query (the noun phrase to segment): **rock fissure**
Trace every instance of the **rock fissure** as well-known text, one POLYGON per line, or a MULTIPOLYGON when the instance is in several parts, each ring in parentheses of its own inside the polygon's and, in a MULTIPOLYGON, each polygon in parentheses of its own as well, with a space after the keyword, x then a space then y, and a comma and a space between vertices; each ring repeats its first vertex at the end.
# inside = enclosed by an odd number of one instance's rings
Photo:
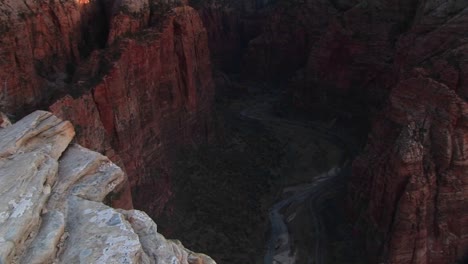
POLYGON ((117 185, 125 180, 124 172, 102 155, 77 145, 69 145, 74 136, 72 126, 55 126, 63 122, 50 113, 37 111, 15 124, 0 130, 0 141, 4 147, 15 143, 16 149, 10 153, 10 159, 1 161, 2 199, 0 206, 3 212, 10 214, 9 218, 1 217, 2 225, 0 231, 2 249, 0 257, 4 263, 142 263, 165 263, 169 260, 188 264, 199 263, 214 264, 215 262, 205 255, 194 253, 184 248, 180 243, 169 241, 156 232, 156 225, 145 213, 133 210, 129 211, 113 209, 103 204, 103 200, 117 185), (24 135, 23 137, 38 139, 27 141, 15 141, 11 134, 24 135), (128 222, 134 215, 138 215, 139 223, 128 222), (47 138, 39 137, 43 133, 54 135, 47 138), (154 233, 145 233, 148 228, 154 229, 154 233), (4 243, 11 243, 14 247, 6 247, 4 243), (16 175, 20 175, 24 178, 19 182, 16 175), (87 162, 86 166, 78 165, 83 161, 87 162), (43 144, 54 145, 51 149, 43 144))

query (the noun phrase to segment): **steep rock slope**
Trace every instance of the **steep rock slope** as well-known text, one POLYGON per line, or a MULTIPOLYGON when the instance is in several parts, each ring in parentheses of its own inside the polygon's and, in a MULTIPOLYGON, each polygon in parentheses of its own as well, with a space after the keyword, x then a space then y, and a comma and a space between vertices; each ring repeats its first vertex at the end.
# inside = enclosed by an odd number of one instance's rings
POLYGON ((292 87, 293 98, 297 106, 305 108, 315 105, 327 106, 336 102, 342 104, 352 100, 368 105, 381 104, 386 97, 391 86, 395 84, 396 78, 394 69, 395 63, 396 43, 401 34, 407 30, 410 25, 414 15, 416 1, 398 1, 387 0, 383 1, 362 1, 332 17, 327 28, 315 43, 311 47, 307 62, 302 75, 298 76, 295 83, 292 87))
MULTIPOLYGON (((419 1, 409 30, 397 40, 393 66, 396 84, 390 86, 390 94, 387 105, 376 119, 364 154, 355 163, 355 170, 352 188, 355 195, 365 198, 354 200, 358 205, 362 200, 367 205, 370 222, 375 226, 381 236, 382 246, 381 251, 385 259, 393 263, 452 263, 468 252, 468 173, 466 159, 466 139, 468 134, 467 119, 466 84, 468 37, 460 34, 459 30, 468 26, 468 5, 462 1, 450 1, 442 3, 435 1, 419 1)), ((373 85, 381 85, 385 88, 386 82, 378 81, 373 85)))
POLYGON ((230 72, 238 72, 246 48, 249 41, 261 33, 262 25, 265 21, 266 12, 261 11, 267 5, 269 1, 248 0, 234 1, 224 1, 212 0, 210 1, 191 1, 194 6, 198 11, 208 33, 210 51, 211 53, 213 62, 219 70, 230 72))
POLYGON ((272 82, 287 81, 300 69, 304 67, 307 61, 307 55, 310 49, 327 28, 330 18, 337 14, 338 10, 331 4, 329 0, 309 1, 291 0, 293 1, 270 1, 273 3, 264 7, 260 12, 264 13, 264 21, 261 25, 261 32, 249 41, 247 49, 243 57, 243 63, 245 66, 243 70, 243 75, 248 78, 272 82))
POLYGON ((176 8, 165 20, 161 30, 149 28, 133 38, 125 38, 101 53, 90 59, 90 63, 79 69, 83 71, 78 76, 93 76, 78 80, 74 90, 87 90, 86 86, 91 86, 92 90, 74 99, 67 97, 58 101, 51 106, 52 111, 80 125, 79 142, 85 146, 95 149, 110 144, 120 157, 129 175, 134 202, 151 215, 159 214, 171 194, 169 168, 178 146, 191 144, 209 139, 212 132, 211 118, 213 91, 213 86, 206 33, 196 11, 186 6, 176 8), (95 142, 86 142, 91 139, 95 142))
POLYGON ((0 194, 1 198, 0 231, 0 259, 2 263, 160 263, 215 264, 213 260, 206 255, 194 253, 184 248, 180 242, 167 240, 157 232, 156 224, 144 212, 133 210, 128 211, 113 209, 103 203, 107 196, 124 182, 125 175, 123 171, 104 156, 74 144, 69 145, 75 134, 71 123, 62 121, 48 112, 36 111, 13 125, 0 129, 0 176, 2 183, 0 194))
POLYGON ((30 108, 34 108, 62 89, 64 85, 70 78, 75 66, 95 48, 103 47, 107 38, 106 13, 105 6, 99 1, 77 1, 73 0, 44 2, 28 0, 1 0, 0 5, 0 44, 2 48, 0 54, 1 108, 9 113, 22 113, 30 108))
POLYGON ((304 108, 364 104, 373 113, 372 128, 365 151, 354 163, 354 171, 350 187, 353 207, 368 222, 368 243, 373 263, 377 260, 390 263, 453 263, 468 252, 468 224, 466 151, 465 140, 468 131, 464 123, 466 118, 466 59, 468 39, 462 32, 468 25, 468 5, 463 1, 387 1, 364 1, 340 12, 336 17, 330 20, 327 30, 311 48, 308 61, 301 78, 295 80, 292 90, 296 104, 304 108))
POLYGON ((351 188, 354 195, 353 205, 358 207, 364 202, 371 225, 379 236, 373 236, 369 242, 375 252, 381 252, 383 259, 393 263, 452 263, 466 253, 468 245, 468 198, 466 145, 468 104, 453 91, 443 84, 426 77, 415 77, 400 82, 397 87, 393 88, 389 99, 389 103, 374 125, 365 151, 354 163, 353 179, 351 188))
POLYGON ((307 55, 311 47, 326 29, 329 19, 338 12, 335 6, 327 0, 319 1, 303 1, 299 0, 285 1, 263 1, 253 0, 231 1, 212 0, 210 1, 196 1, 201 3, 196 6, 208 31, 210 43, 210 48, 213 52, 213 60, 222 70, 231 71, 241 71, 243 78, 261 81, 284 81, 289 79, 298 69, 303 68, 307 61, 307 55))
POLYGON ((211 138, 212 131, 211 118, 213 90, 207 35, 196 11, 185 5, 183 1, 117 1, 107 0, 85 1, 55 1, 45 4, 35 1, 3 1, 1 5, 4 14, 1 18, 5 33, 0 36, 2 48, 0 77, 3 109, 15 116, 39 107, 50 110, 75 124, 77 129, 77 142, 84 146, 103 153, 126 170, 130 179, 123 194, 115 197, 114 206, 132 209, 131 190, 136 205, 153 216, 161 212, 171 194, 170 165, 179 146, 194 144, 211 138))

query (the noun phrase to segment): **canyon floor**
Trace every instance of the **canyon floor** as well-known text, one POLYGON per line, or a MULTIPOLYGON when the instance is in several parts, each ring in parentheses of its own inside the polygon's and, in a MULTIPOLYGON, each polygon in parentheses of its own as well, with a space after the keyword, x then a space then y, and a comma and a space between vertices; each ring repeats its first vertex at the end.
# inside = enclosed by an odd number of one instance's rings
POLYGON ((200 146, 195 150, 182 152, 178 162, 174 190, 176 199, 171 202, 162 218, 158 220, 161 232, 170 237, 179 237, 187 246, 207 253, 220 263, 359 263, 358 237, 352 232, 353 227, 348 225, 344 216, 345 200, 345 183, 355 140, 337 123, 336 118, 318 121, 305 120, 294 114, 282 111, 281 104, 282 94, 276 91, 260 89, 251 84, 236 84, 238 91, 218 101, 218 123, 223 136, 217 146, 200 146))

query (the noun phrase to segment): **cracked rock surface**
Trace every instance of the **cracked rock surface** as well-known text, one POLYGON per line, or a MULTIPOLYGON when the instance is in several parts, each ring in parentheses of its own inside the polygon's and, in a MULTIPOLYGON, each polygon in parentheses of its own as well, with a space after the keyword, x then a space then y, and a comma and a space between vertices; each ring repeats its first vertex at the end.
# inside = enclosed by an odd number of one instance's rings
MULTIPOLYGON (((191 252, 178 241, 167 240, 157 232, 157 226, 144 212, 133 210, 128 211, 111 208, 104 203, 106 196, 119 189, 126 177, 123 171, 106 157, 75 144, 71 144, 75 134, 74 129, 70 122, 61 120, 48 112, 36 111, 14 124, 0 127, 0 223, 0 263, 184 263, 211 264, 216 263, 208 256, 191 252)), ((2 124, 10 124, 6 119, 2 124)))

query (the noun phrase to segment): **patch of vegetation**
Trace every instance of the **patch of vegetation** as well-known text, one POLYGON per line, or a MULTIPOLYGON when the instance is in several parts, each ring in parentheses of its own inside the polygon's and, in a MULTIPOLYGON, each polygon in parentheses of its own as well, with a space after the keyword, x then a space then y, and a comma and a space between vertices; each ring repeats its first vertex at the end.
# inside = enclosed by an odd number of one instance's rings
POLYGON ((123 4, 119 6, 119 12, 126 15, 130 16, 136 19, 137 19, 141 18, 142 14, 140 13, 144 10, 147 10, 149 7, 146 5, 145 5, 140 9, 142 10, 137 11, 131 10, 129 6, 123 4))

